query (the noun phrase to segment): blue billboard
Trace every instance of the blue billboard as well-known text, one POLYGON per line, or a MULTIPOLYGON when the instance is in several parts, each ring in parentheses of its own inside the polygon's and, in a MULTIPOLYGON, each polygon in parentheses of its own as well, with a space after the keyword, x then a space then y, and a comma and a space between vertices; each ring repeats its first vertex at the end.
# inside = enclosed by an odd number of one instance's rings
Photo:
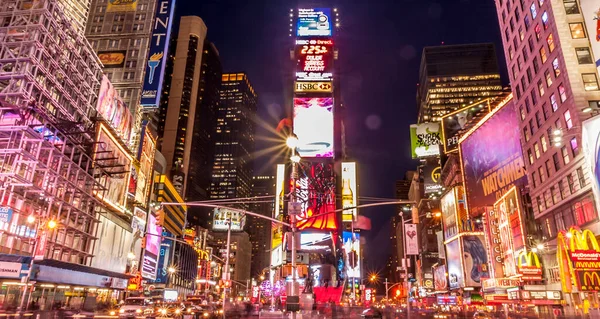
POLYGON ((175 0, 158 0, 154 19, 152 23, 152 34, 150 41, 145 75, 140 104, 144 108, 157 108, 159 105, 164 75, 164 72, 168 56, 168 49, 175 4, 175 0))
POLYGON ((298 14, 296 28, 296 33, 297 37, 304 37, 321 36, 328 37, 332 36, 332 31, 333 27, 332 25, 331 8, 309 8, 307 9, 298 9, 298 14))
POLYGON ((163 230, 162 235, 163 236, 159 252, 158 267, 155 283, 162 283, 167 284, 169 272, 168 271, 169 266, 172 264, 171 257, 173 246, 173 240, 164 237, 169 237, 174 236, 169 232, 163 230))
POLYGON ((344 263, 346 266, 346 274, 347 278, 361 278, 361 270, 360 266, 361 262, 361 258, 360 235, 359 233, 355 233, 344 231, 342 235, 342 241, 343 239, 342 247, 344 251, 344 263))

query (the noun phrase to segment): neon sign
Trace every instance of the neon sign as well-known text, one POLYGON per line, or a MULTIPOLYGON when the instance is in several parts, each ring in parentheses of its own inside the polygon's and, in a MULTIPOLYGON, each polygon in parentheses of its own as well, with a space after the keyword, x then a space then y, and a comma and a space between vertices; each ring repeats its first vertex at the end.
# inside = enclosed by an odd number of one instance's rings
POLYGON ((309 39, 311 40, 296 40, 296 55, 298 58, 298 65, 297 80, 304 81, 330 81, 332 78, 332 74, 329 69, 332 60, 333 42, 332 40, 309 39))

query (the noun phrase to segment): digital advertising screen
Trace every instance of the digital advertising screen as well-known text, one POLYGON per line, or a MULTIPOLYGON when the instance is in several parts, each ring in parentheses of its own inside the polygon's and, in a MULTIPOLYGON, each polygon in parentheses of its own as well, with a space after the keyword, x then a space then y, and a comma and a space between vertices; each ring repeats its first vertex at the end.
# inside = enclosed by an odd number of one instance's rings
POLYGON ((155 215, 151 213, 148 218, 148 225, 146 239, 146 243, 143 261, 142 270, 142 276, 147 279, 154 280, 156 279, 158 261, 159 253, 161 242, 162 227, 157 225, 157 219, 155 215))
POLYGON ((448 280, 446 274, 446 265, 440 265, 435 267, 434 268, 433 272, 434 274, 434 285, 435 291, 444 291, 448 290, 448 280))
POLYGON ((484 117, 475 128, 464 135, 459 144, 459 148, 466 191, 466 200, 469 213, 472 218, 483 214, 486 207, 490 207, 509 189, 514 185, 522 186, 526 181, 526 177, 520 141, 518 115, 511 100, 484 117), (493 151, 490 151, 490 145, 493 145, 493 151))
POLYGON ((447 259, 446 259, 448 270, 448 275, 449 285, 450 289, 457 289, 465 286, 464 273, 462 265, 461 255, 460 238, 458 238, 446 244, 446 252, 447 259))
POLYGON ((106 75, 103 75, 102 77, 96 110, 117 133, 120 138, 127 144, 130 139, 132 131, 134 119, 127 105, 123 101, 115 88, 106 75))
POLYGON ((485 243, 485 239, 483 235, 465 235, 461 237, 462 243, 462 254, 465 273, 465 286, 470 287, 480 287, 483 278, 489 278, 488 265, 488 257, 485 243))
POLYGON ((500 241, 500 247, 503 257, 503 270, 505 276, 513 276, 517 274, 516 258, 521 251, 525 248, 525 244, 524 229, 522 221, 522 216, 517 188, 512 186, 494 205, 494 210, 498 215, 498 226, 500 241))
POLYGON ((302 232, 300 236, 301 247, 300 249, 304 251, 325 251, 331 249, 331 233, 320 233, 302 232))
POLYGON ((592 189, 596 199, 597 211, 600 211, 600 116, 597 116, 582 123, 582 140, 584 156, 587 162, 589 169, 591 169, 591 175, 592 189))
POLYGON ((301 206, 301 213, 296 218, 298 222, 297 227, 301 230, 315 229, 322 230, 337 230, 338 226, 335 212, 336 208, 336 178, 332 163, 314 163, 305 166, 301 166, 299 170, 299 177, 296 182, 296 198, 301 206))
POLYGON ((170 42, 171 28, 174 16, 175 0, 158 0, 156 4, 156 10, 152 24, 152 28, 145 73, 140 105, 145 108, 156 108, 159 106, 166 64, 168 56, 168 47, 170 42))
POLYGON ((227 231, 229 227, 228 221, 232 222, 231 223, 231 231, 243 231, 245 224, 246 220, 246 216, 242 212, 238 211, 231 210, 223 208, 214 208, 213 221, 213 230, 222 230, 227 231))
POLYGON ((458 229, 456 217, 456 210, 457 212, 456 204, 455 191, 454 189, 442 196, 441 201, 442 221, 444 228, 444 238, 449 239, 453 237, 458 234, 458 229))
POLYGON ((297 150, 299 155, 303 158, 329 158, 333 157, 334 149, 334 118, 333 113, 334 101, 332 97, 326 98, 294 98, 294 111, 293 130, 299 140, 297 150))
POLYGON ((441 130, 440 125, 437 121, 433 123, 428 123, 414 124, 410 126, 410 133, 412 156, 413 159, 420 158, 431 157, 440 155, 440 145, 442 144, 441 137, 441 130))
POLYGON ((103 122, 98 126, 98 130, 94 152, 94 163, 103 169, 104 173, 100 175, 99 182, 105 189, 103 190, 94 190, 94 195, 118 212, 124 213, 126 203, 129 180, 133 158, 121 144, 116 139, 103 122))
POLYGON ((333 28, 331 12, 331 8, 300 8, 297 13, 296 32, 296 36, 298 37, 319 36, 328 37, 332 36, 332 32, 333 28))
MULTIPOLYGON (((341 193, 342 197, 342 207, 344 208, 357 206, 357 187, 356 166, 356 162, 342 162, 342 189, 341 193)), ((344 210, 342 213, 342 222, 351 222, 357 219, 357 209, 352 209, 348 210, 344 210)))
POLYGON ((344 231, 343 234, 343 243, 342 243, 344 250, 344 262, 346 266, 346 273, 348 278, 361 278, 360 261, 361 257, 360 244, 360 234, 344 231))
POLYGON ((313 86, 309 86, 305 84, 299 87, 305 91, 322 91, 331 90, 331 81, 333 77, 332 67, 333 63, 333 40, 329 39, 300 39, 296 41, 295 57, 297 58, 296 81, 324 81, 330 85, 313 86))
POLYGON ((593 56, 596 59, 595 64, 597 67, 598 71, 600 71, 600 29, 598 25, 598 21, 600 21, 600 0, 580 0, 581 12, 583 15, 585 21, 586 29, 588 36, 590 40, 593 56))
POLYGON ((441 177, 441 167, 437 161, 427 161, 422 168, 424 188, 424 192, 427 196, 427 194, 437 193, 437 192, 442 190, 441 177))

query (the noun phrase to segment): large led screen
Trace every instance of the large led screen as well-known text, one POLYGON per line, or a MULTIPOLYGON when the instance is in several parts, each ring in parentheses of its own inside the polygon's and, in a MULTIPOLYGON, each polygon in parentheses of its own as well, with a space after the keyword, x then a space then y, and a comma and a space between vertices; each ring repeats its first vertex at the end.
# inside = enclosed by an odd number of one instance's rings
POLYGON ((442 222, 444 229, 444 236, 447 240, 458 234, 458 229, 456 217, 456 212, 457 208, 456 206, 455 189, 453 189, 445 194, 441 199, 442 222))
MULTIPOLYGON (((158 262, 159 252, 161 241, 162 227, 157 224, 157 219, 155 215, 151 213, 148 218, 148 226, 146 238, 146 243, 143 261, 142 270, 142 276, 147 279, 154 280, 156 279, 156 275, 158 262)), ((158 212, 158 214, 162 214, 164 212, 158 212)))
POLYGON ((446 252, 447 259, 448 275, 449 285, 450 289, 456 289, 464 287, 464 273, 462 265, 461 254, 460 239, 456 239, 446 244, 446 252))
POLYGON ((597 209, 600 212, 600 116, 596 116, 596 117, 586 121, 583 124, 582 135, 583 149, 585 158, 587 162, 587 165, 591 171, 592 188, 596 199, 597 209))
POLYGON ((333 146, 334 136, 334 122, 333 111, 334 103, 333 98, 294 98, 294 117, 293 126, 294 132, 298 138, 299 142, 297 149, 300 156, 304 158, 329 158, 333 157, 334 150, 333 146))
POLYGON ((488 258, 485 246, 485 239, 483 235, 466 235, 461 237, 462 243, 462 255, 465 274, 465 286, 470 287, 480 287, 483 278, 489 278, 488 268, 488 258))
MULTIPOLYGON (((298 39, 296 43, 295 57, 297 58, 297 64, 296 81, 327 81, 324 83, 331 83, 333 76, 332 70, 333 54, 333 40, 329 39, 298 39)), ((331 87, 331 85, 321 88, 331 87)), ((316 91, 314 88, 312 91, 316 91)))
POLYGON ((514 185, 524 185, 526 179, 520 141, 518 115, 511 100, 493 112, 489 114, 481 121, 475 129, 467 133, 459 145, 465 184, 468 210, 471 217, 483 215, 486 207, 490 207, 509 189, 514 185))
POLYGON ((101 190, 94 190, 94 195, 107 204, 115 210, 123 213, 125 209, 130 174, 133 157, 127 151, 116 139, 105 125, 102 122, 98 127, 98 132, 94 152, 94 162, 97 168, 101 169, 99 184, 105 189, 101 190))
MULTIPOLYGON (((595 59, 595 64, 597 68, 600 68, 600 29, 598 25, 598 21, 600 21, 600 0, 580 0, 581 9, 585 22, 587 31, 587 35, 590 40, 593 56, 595 59)), ((591 63, 592 56, 590 56, 588 51, 588 57, 591 63)), ((578 50, 578 56, 580 54, 578 50)))
MULTIPOLYGON (((353 207, 357 206, 357 192, 356 169, 356 162, 342 162, 342 188, 341 192, 342 198, 342 207, 344 208, 353 207)), ((342 211, 342 221, 347 222, 351 222, 357 218, 357 209, 351 209, 342 211)))
POLYGON ((299 177, 296 182, 295 188, 297 201, 301 204, 301 213, 297 217, 298 222, 297 227, 301 230, 315 229, 324 230, 337 230, 338 226, 335 212, 336 208, 336 179, 332 164, 328 163, 315 163, 300 167, 299 172, 299 177))
POLYGON ((431 157, 440 155, 441 133, 440 124, 436 122, 432 123, 428 123, 414 124, 410 126, 411 149, 412 153, 412 158, 416 159, 417 158, 431 157))
POLYGON ((300 8, 297 13, 296 34, 297 37, 315 36, 325 36, 327 37, 332 36, 332 28, 331 8, 300 8))
POLYGON ((490 105, 489 101, 483 101, 478 104, 470 105, 442 117, 441 121, 443 138, 444 152, 447 153, 459 150, 458 149, 458 145, 461 135, 471 128, 478 117, 489 112, 490 110, 490 105))
POLYGON ((115 88, 106 75, 102 76, 100 91, 99 91, 97 107, 96 108, 98 112, 117 133, 117 134, 125 143, 129 142, 131 136, 133 124, 133 117, 127 105, 123 101, 115 88))
POLYGON ((300 236, 301 247, 300 249, 304 251, 325 251, 331 249, 331 233, 309 233, 303 232, 300 236))
POLYGON ((348 278, 361 278, 360 261, 361 257, 360 244, 360 234, 344 231, 343 234, 344 261, 346 265, 346 274, 348 278))

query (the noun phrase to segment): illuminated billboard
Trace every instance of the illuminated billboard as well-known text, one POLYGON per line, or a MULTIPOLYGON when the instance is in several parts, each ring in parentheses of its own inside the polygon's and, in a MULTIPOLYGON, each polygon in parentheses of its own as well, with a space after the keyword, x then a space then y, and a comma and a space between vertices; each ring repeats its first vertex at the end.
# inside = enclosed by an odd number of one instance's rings
POLYGON ((440 163, 428 161, 422 168, 422 172, 424 187, 424 194, 429 194, 436 193, 442 190, 443 187, 441 183, 441 168, 439 164, 440 163))
MULTIPOLYGON (((151 213, 148 219, 148 226, 146 238, 146 244, 143 258, 142 271, 142 276, 147 279, 154 280, 156 279, 156 275, 158 262, 159 252, 161 241, 162 228, 157 223, 157 217, 151 213)), ((162 214, 163 212, 159 210, 158 214, 162 214)))
POLYGON ((600 18, 600 0, 580 0, 580 4, 582 13, 584 18, 588 36, 589 37, 593 55, 591 56, 595 57, 596 61, 594 61, 597 68, 600 68, 600 28, 598 28, 598 22, 600 18))
POLYGON ((498 228, 500 243, 500 248, 503 258, 503 276, 508 277, 517 275, 517 271, 516 258, 521 251, 525 248, 525 235, 521 212, 520 202, 517 189, 516 187, 511 187, 494 205, 494 210, 498 216, 498 228))
POLYGON ((348 278, 361 278, 360 259, 361 261, 360 238, 360 234, 344 231, 343 234, 343 241, 342 246, 344 250, 344 262, 346 266, 346 274, 348 278))
POLYGON ((331 249, 331 233, 318 233, 302 232, 300 235, 300 242, 301 244, 300 249, 304 251, 325 251, 331 249))
POLYGON ((300 8, 297 13, 296 32, 296 37, 317 36, 321 36, 328 37, 332 36, 333 24, 332 26, 331 8, 300 8))
POLYGON ((597 207, 597 211, 600 211, 600 116, 597 116, 582 123, 582 140, 584 155, 591 173, 592 189, 595 196, 597 207))
POLYGON ((116 139, 109 130, 104 123, 99 123, 93 158, 96 168, 102 169, 98 182, 105 189, 101 190, 94 190, 94 195, 115 210, 124 214, 126 203, 130 172, 133 158, 121 144, 116 139))
POLYGON ((315 229, 322 230, 337 230, 338 226, 335 212, 336 208, 336 179, 332 163, 314 163, 310 165, 299 168, 299 177, 296 182, 296 198, 301 206, 301 213, 296 218, 298 222, 296 227, 301 230, 315 229))
POLYGON ((459 148, 466 191, 466 201, 470 216, 475 217, 482 215, 487 207, 491 207, 499 197, 514 185, 522 186, 526 181, 520 140, 518 115, 512 102, 509 101, 484 117, 475 128, 464 135, 459 144, 459 148))
POLYGON ((434 272, 434 285, 435 291, 444 291, 448 290, 448 280, 446 274, 446 265, 437 265, 439 266, 434 267, 433 274, 434 272))
POLYGON ((442 220, 444 231, 444 237, 447 239, 454 237, 458 232, 456 213, 457 209, 456 204, 455 191, 456 190, 452 189, 441 198, 441 204, 442 220))
POLYGON ((163 82, 165 68, 168 55, 168 48, 170 41, 171 28, 175 4, 175 0, 158 0, 156 7, 156 11, 152 25, 152 31, 144 80, 140 105, 145 108, 157 108, 159 105, 163 82))
POLYGON ((102 116, 117 133, 120 138, 126 143, 128 143, 131 136, 133 124, 133 117, 127 105, 123 101, 114 87, 106 75, 102 76, 100 91, 99 91, 97 107, 96 108, 100 116, 102 116))
POLYGON ((450 289, 456 289, 464 287, 464 273, 462 265, 462 260, 461 256, 460 237, 446 244, 446 253, 447 259, 446 259, 448 270, 448 275, 449 285, 450 289))
POLYGON ((462 264, 464 267, 465 272, 464 281, 466 287, 480 287, 483 278, 489 278, 488 265, 488 257, 485 245, 485 239, 483 235, 465 235, 461 237, 462 243, 462 254, 458 254, 463 257, 462 264))
POLYGON ((214 208, 213 223, 212 230, 223 230, 227 231, 229 227, 228 222, 231 221, 231 231, 243 231, 245 224, 246 220, 246 216, 241 212, 228 209, 224 208, 214 208))
POLYGON ((329 158, 333 157, 334 150, 333 146, 334 136, 333 98, 294 98, 294 111, 293 130, 299 140, 297 150, 299 155, 303 158, 329 158))
POLYGON ((134 213, 132 219, 131 226, 134 231, 134 232, 139 231, 140 234, 144 234, 146 226, 147 214, 145 211, 138 207, 134 207, 134 213))
POLYGON ((410 126, 411 149, 412 153, 412 159, 437 156, 440 156, 441 135, 440 124, 436 122, 434 123, 430 123, 414 124, 410 126))
POLYGON ((500 236, 500 223, 498 211, 490 209, 485 212, 485 227, 484 232, 487 244, 488 256, 490 260, 489 271, 492 278, 505 278, 503 269, 504 261, 502 250, 502 244, 500 236))
MULTIPOLYGON (((342 198, 342 208, 354 207, 357 206, 357 185, 356 166, 356 162, 342 162, 342 188, 341 192, 342 198)), ((342 222, 351 222, 357 218, 357 209, 352 209, 348 210, 344 210, 342 213, 342 222)))
MULTIPOLYGON (((285 164, 277 164, 276 172, 276 176, 275 193, 277 196, 273 213, 273 218, 277 219, 282 221, 284 217, 283 213, 284 207, 285 194, 284 191, 286 178, 285 177, 285 164)), ((281 224, 276 223, 272 223, 271 232, 271 249, 281 246, 283 241, 283 229, 281 224)))
POLYGON ((451 113, 444 115, 441 120, 443 138, 444 152, 449 153, 458 150, 458 144, 462 133, 464 133, 472 127, 477 117, 487 113, 490 111, 490 105, 489 101, 484 101, 470 105, 451 113))
POLYGON ((137 6, 137 0, 108 0, 108 3, 106 8, 106 12, 120 12, 135 11, 137 6))
POLYGON ((294 91, 296 93, 333 93, 333 86, 332 82, 302 82, 299 81, 295 82, 294 91))
MULTIPOLYGON (((295 57, 297 58, 297 68, 296 77, 297 81, 325 81, 325 83, 330 82, 333 77, 332 69, 333 57, 333 40, 329 39, 302 39, 296 41, 295 57)), ((312 87, 304 85, 300 88, 311 89, 314 91, 316 89, 331 89, 331 84, 328 85, 324 84, 319 87, 312 87)))
POLYGON ((152 179, 153 167, 156 144, 155 140, 150 133, 150 131, 147 127, 147 125, 143 125, 142 128, 141 139, 137 157, 139 164, 139 169, 137 177, 135 197, 136 201, 145 205, 149 196, 152 179))
POLYGON ((104 67, 105 68, 112 68, 123 67, 127 51, 125 50, 119 50, 117 51, 99 51, 97 55, 104 67))

